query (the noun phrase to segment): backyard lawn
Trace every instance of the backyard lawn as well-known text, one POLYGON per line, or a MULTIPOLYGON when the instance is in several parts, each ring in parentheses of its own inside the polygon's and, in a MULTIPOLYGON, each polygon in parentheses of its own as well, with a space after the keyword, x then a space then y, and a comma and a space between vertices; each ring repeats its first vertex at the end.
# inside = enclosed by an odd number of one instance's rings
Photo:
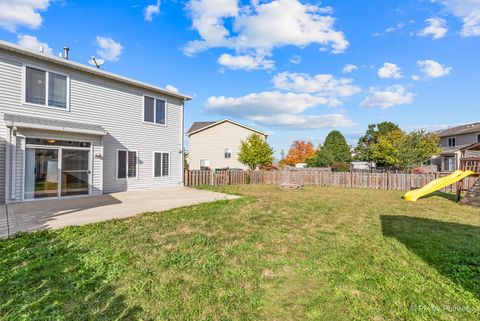
POLYGON ((305 320, 480 320, 480 209, 458 206, 447 194, 437 194, 414 203, 407 203, 401 199, 402 192, 311 187, 298 191, 284 191, 275 186, 252 186, 219 187, 214 190, 245 195, 240 200, 222 201, 158 213, 149 213, 128 219, 19 236, 0 242, 0 319, 11 320, 305 320))

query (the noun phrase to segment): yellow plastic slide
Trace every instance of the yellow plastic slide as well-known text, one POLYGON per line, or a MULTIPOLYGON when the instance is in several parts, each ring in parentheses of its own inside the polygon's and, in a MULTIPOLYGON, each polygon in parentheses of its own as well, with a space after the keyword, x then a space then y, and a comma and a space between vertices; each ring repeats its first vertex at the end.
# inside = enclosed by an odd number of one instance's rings
POLYGON ((408 192, 403 196, 406 201, 414 202, 421 197, 441 189, 461 180, 470 175, 475 173, 471 171, 466 171, 458 170, 445 177, 434 180, 423 187, 419 189, 413 190, 408 192))

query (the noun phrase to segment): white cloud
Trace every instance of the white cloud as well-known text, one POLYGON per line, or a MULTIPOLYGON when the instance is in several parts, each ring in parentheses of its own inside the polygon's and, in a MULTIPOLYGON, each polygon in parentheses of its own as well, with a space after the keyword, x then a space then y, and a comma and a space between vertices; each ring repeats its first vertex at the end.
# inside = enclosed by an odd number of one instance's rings
POLYGON ((236 70, 239 69, 249 70, 262 69, 271 69, 274 67, 274 63, 272 60, 264 59, 266 58, 261 56, 243 55, 233 56, 229 54, 222 54, 218 59, 218 63, 230 69, 236 70))
POLYGON ((394 85, 389 87, 388 86, 385 90, 381 90, 377 88, 369 88, 370 95, 368 96, 362 101, 361 106, 366 107, 379 107, 383 109, 387 109, 396 105, 409 104, 413 102, 414 94, 410 92, 407 92, 403 85, 394 85))
POLYGON ((342 72, 343 73, 350 73, 359 69, 358 68, 356 65, 352 64, 347 64, 343 67, 342 72))
POLYGON ((240 56, 247 52, 262 56, 269 56, 274 48, 290 45, 302 47, 312 44, 319 44, 323 46, 329 46, 334 53, 343 52, 349 45, 343 33, 334 29, 335 19, 328 14, 332 11, 313 4, 303 4, 298 0, 278 0, 265 3, 256 0, 252 0, 247 4, 241 3, 237 0, 190 0, 187 6, 192 20, 193 28, 199 33, 200 39, 188 42, 184 50, 185 54, 192 55, 210 48, 227 48, 235 50, 240 56))
POLYGON ((378 76, 381 78, 393 78, 395 79, 402 78, 401 70, 396 64, 385 62, 383 66, 378 71, 378 76))
POLYGON ((423 37, 432 36, 433 41, 434 40, 439 39, 445 36, 445 35, 448 31, 447 25, 446 24, 446 20, 441 18, 430 18, 425 20, 425 22, 429 24, 422 30, 417 35, 423 37))
POLYGON ((417 81, 421 79, 422 78, 418 75, 412 75, 411 78, 412 80, 417 81))
POLYGON ((431 60, 422 60, 417 62, 417 64, 421 67, 421 71, 428 77, 433 78, 438 78, 447 75, 451 72, 452 68, 451 67, 447 67, 435 61, 431 60))
POLYGON ((18 35, 17 40, 18 45, 38 52, 42 48, 43 48, 43 52, 47 54, 53 55, 53 51, 46 42, 43 42, 39 41, 37 37, 29 35, 18 35))
POLYGON ((12 32, 15 32, 18 27, 22 26, 35 29, 41 26, 43 20, 40 12, 46 10, 50 4, 50 0, 0 0, 0 27, 12 32))
POLYGON ((480 0, 430 0, 434 2, 442 3, 448 12, 462 20, 463 26, 461 31, 461 35, 465 37, 472 36, 480 36, 480 0))
POLYGON ((256 123, 266 126, 279 127, 286 129, 310 129, 333 128, 344 128, 353 126, 356 124, 344 114, 324 114, 322 115, 281 115, 270 117, 258 116, 251 119, 256 123))
POLYGON ((300 113, 318 106, 323 106, 331 104, 331 99, 317 96, 305 93, 284 93, 277 91, 267 92, 254 93, 239 97, 212 97, 208 98, 204 105, 205 109, 209 112, 252 121, 258 124, 291 129, 323 128, 328 127, 347 127, 353 125, 352 121, 342 114, 312 115, 299 115, 300 113))
POLYGON ((295 55, 293 56, 288 60, 292 63, 295 64, 299 64, 303 61, 302 60, 301 56, 297 55, 295 55))
POLYGON ((119 60, 119 56, 120 56, 124 48, 121 44, 122 43, 117 42, 113 39, 101 36, 97 36, 96 39, 97 44, 99 48, 96 53, 102 58, 109 61, 115 61, 119 60))
POLYGON ((328 105, 332 103, 332 99, 317 96, 305 93, 284 93, 277 91, 254 93, 239 97, 227 97, 223 96, 217 97, 214 96, 207 99, 205 105, 206 111, 239 117, 249 117, 249 118, 260 115, 269 115, 271 116, 281 114, 296 114, 319 105, 328 105))
POLYGON ((153 16, 158 15, 160 11, 160 7, 161 3, 160 0, 159 0, 154 4, 149 5, 145 8, 144 13, 144 19, 149 22, 150 22, 153 20, 153 16))
POLYGON ((179 90, 175 87, 171 85, 166 85, 165 89, 166 88, 168 90, 175 92, 179 92, 179 90))
POLYGON ((362 91, 358 86, 353 85, 353 79, 344 78, 336 79, 332 74, 319 74, 311 76, 307 74, 297 73, 283 72, 276 75, 273 79, 274 84, 276 88, 289 91, 308 93, 315 93, 316 95, 328 97, 349 97, 362 91))

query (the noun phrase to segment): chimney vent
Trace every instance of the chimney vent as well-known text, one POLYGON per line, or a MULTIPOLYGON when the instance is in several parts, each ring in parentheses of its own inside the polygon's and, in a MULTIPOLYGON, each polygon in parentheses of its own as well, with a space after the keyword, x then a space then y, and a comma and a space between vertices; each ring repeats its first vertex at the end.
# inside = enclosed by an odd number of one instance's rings
POLYGON ((64 56, 63 54, 64 59, 69 60, 69 50, 71 50, 67 47, 65 47, 63 48, 64 52, 64 56))

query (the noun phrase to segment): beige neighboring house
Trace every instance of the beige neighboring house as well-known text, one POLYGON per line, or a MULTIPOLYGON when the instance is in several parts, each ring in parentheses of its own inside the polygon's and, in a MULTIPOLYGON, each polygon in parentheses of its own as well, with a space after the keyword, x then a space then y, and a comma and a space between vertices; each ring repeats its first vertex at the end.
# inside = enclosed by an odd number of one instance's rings
POLYGON ((252 134, 258 134, 266 140, 268 135, 261 131, 228 119, 211 122, 194 122, 187 133, 189 139, 188 162, 190 170, 208 169, 222 169, 226 168, 233 169, 247 169, 248 167, 238 161, 238 154, 240 150, 241 142, 246 140, 252 134))
MULTIPOLYGON (((441 171, 451 172, 459 169, 461 153, 461 149, 467 146, 480 142, 480 121, 475 123, 467 124, 449 128, 438 133, 440 137, 440 146, 442 150, 438 158, 437 157, 441 171)), ((473 157, 478 155, 469 155, 473 157)))

